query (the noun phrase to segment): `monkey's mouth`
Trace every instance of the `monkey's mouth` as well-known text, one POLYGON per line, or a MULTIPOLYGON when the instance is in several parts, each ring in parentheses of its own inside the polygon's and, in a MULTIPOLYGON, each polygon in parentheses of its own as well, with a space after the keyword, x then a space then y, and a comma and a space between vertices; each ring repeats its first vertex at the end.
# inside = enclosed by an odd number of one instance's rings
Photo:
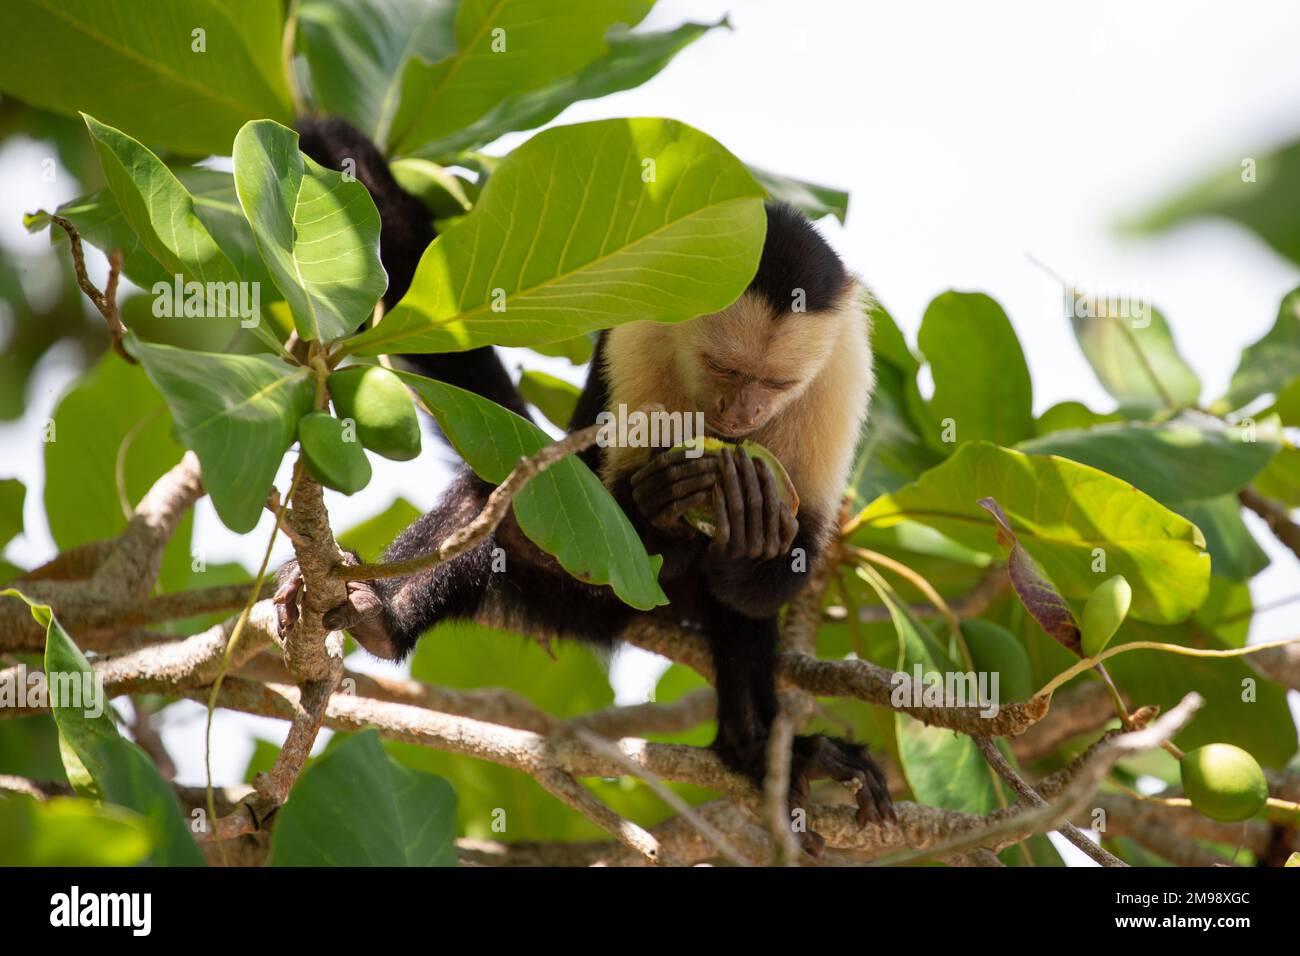
POLYGON ((762 423, 751 426, 740 426, 729 422, 713 420, 705 417, 705 436, 732 441, 743 439, 754 433, 760 428, 762 423))

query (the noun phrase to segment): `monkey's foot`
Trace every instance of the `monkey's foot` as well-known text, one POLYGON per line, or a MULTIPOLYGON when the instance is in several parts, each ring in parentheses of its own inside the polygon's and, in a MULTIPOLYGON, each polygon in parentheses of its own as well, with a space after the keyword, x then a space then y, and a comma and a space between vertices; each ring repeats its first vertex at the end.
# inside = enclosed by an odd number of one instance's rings
MULTIPOLYGON (((797 736, 793 743, 789 802, 792 808, 807 806, 811 780, 830 779, 854 789, 857 807, 856 820, 859 828, 871 823, 895 822, 896 818, 884 774, 868 753, 868 747, 838 738, 819 735, 797 736)), ((822 837, 811 830, 805 830, 799 834, 803 848, 813 856, 820 855, 825 845, 822 837)))
MULTIPOLYGON (((383 602, 371 583, 366 581, 349 581, 346 586, 347 594, 346 601, 327 611, 322 618, 323 625, 330 630, 346 630, 368 651, 378 657, 393 660, 403 656, 388 631, 383 614, 383 602)), ((297 621, 299 615, 298 598, 303 585, 301 572, 296 562, 286 568, 279 588, 272 599, 276 606, 279 632, 282 638, 297 621)))

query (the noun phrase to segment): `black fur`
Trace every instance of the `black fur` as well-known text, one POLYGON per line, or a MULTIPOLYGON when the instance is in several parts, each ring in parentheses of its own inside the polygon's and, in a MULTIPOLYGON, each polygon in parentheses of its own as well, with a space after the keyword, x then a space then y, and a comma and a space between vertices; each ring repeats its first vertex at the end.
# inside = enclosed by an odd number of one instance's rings
POLYGON ((766 206, 767 218, 767 233, 758 269, 749 289, 765 298, 779 315, 790 312, 795 301, 796 290, 803 290, 805 311, 814 312, 830 308, 844 291, 848 277, 840 258, 807 218, 788 204, 768 202, 766 206))
MULTIPOLYGON (((704 535, 653 526, 634 501, 632 475, 622 475, 610 488, 649 550, 665 558, 659 580, 671 604, 651 612, 703 631, 712 653, 718 698, 716 752, 734 769, 762 783, 768 734, 778 711, 775 680, 780 609, 805 583, 788 553, 769 559, 715 558, 704 535)), ((410 577, 369 582, 382 602, 382 626, 395 656, 405 657, 425 630, 445 620, 474 619, 542 637, 573 637, 609 647, 637 613, 606 588, 580 582, 524 537, 511 513, 487 539, 456 559, 410 577), (504 555, 504 571, 492 567, 504 555)), ((384 220, 381 251, 390 279, 388 307, 406 290, 421 252, 434 235, 424 209, 396 185, 377 151, 361 134, 340 120, 301 123, 302 148, 321 163, 337 167, 346 155, 357 159, 357 177, 371 189, 384 220)), ((806 219, 786 205, 767 204, 768 230, 760 264, 750 289, 771 302, 777 319, 790 313, 793 289, 804 289, 807 312, 829 308, 844 290, 848 279, 840 260, 806 219)), ((891 816, 883 777, 861 748, 833 738, 797 737, 792 757, 791 804, 803 805, 809 780, 825 775, 859 782, 859 819, 891 816)), ((464 467, 437 507, 404 530, 383 557, 388 562, 427 553, 480 512, 493 488, 464 467)), ((423 373, 467 388, 524 415, 523 402, 492 348, 454 354, 407 357, 423 373)), ((591 424, 610 401, 601 335, 587 383, 570 424, 571 430, 591 424)), ((801 510, 792 549, 803 549, 807 569, 813 567, 826 516, 801 510)), ((583 458, 595 470, 601 466, 602 448, 591 448, 583 458)), ((815 851, 821 838, 804 833, 804 846, 815 851)))

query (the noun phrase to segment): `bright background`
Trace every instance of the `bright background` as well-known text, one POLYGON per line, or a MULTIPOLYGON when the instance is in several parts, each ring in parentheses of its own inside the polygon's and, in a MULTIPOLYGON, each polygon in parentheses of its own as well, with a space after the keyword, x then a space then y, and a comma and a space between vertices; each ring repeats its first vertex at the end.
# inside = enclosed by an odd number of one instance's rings
MULTIPOLYGON (((850 191, 847 226, 828 220, 822 227, 848 263, 871 286, 913 342, 926 303, 947 288, 985 291, 1001 302, 1017 329, 1034 377, 1036 412, 1064 399, 1078 399, 1101 411, 1113 407, 1084 360, 1063 317, 1060 287, 1028 259, 1031 255, 1085 289, 1132 292, 1154 301, 1169 319, 1180 350, 1205 382, 1204 403, 1223 394, 1241 349, 1271 327, 1282 295, 1300 283, 1300 273, 1250 234, 1227 223, 1201 223, 1155 239, 1121 239, 1114 225, 1202 176, 1291 139, 1300 127, 1300 70, 1295 67, 1300 5, 1286 0, 1241 5, 1218 2, 910 2, 905 4, 759 0, 662 0, 643 27, 653 29, 729 16, 734 31, 712 31, 644 87, 569 109, 561 123, 629 114, 677 117, 709 133, 748 163, 850 191)), ((23 420, 0 428, 0 477, 17 476, 28 485, 27 530, 7 551, 14 562, 31 567, 55 553, 40 510, 41 447, 37 431, 70 379, 71 368, 55 349, 42 363, 23 420)), ((18 141, 0 154, 0 255, 49 240, 22 230, 21 213, 71 199, 83 190, 66 174, 44 183, 39 164, 50 151, 40 143, 18 141)), ((330 493, 330 509, 341 528, 381 510, 399 493, 423 509, 432 504, 446 481, 448 454, 430 440, 418 464, 374 460, 376 481, 350 500, 330 493)), ((240 779, 255 735, 278 740, 284 724, 222 712, 214 730, 213 772, 220 783, 240 779)), ((209 561, 236 559, 255 569, 271 524, 241 539, 224 530, 206 500, 199 505, 195 536, 209 561)), ((202 709, 193 704, 170 716, 165 733, 184 783, 202 782, 202 709)), ((1300 593, 1300 568, 1251 515, 1246 518, 1275 564, 1251 582, 1257 606, 1300 593)), ((1293 636, 1300 603, 1257 615, 1251 640, 1293 636)), ((646 685, 648 668, 632 659, 617 667, 620 700, 638 699, 646 685)), ((563 362, 543 366, 576 381, 581 376, 563 362)), ((539 364, 530 352, 511 352, 507 362, 539 364)), ((523 133, 503 140, 502 150, 527 138, 523 133)))

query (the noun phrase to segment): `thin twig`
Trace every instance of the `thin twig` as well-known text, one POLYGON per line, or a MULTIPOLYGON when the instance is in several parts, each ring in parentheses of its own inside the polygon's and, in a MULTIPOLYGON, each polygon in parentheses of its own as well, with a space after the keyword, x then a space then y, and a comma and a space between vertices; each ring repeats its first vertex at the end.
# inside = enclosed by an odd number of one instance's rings
POLYGON ((114 351, 127 362, 136 365, 136 361, 125 349, 124 340, 127 330, 120 317, 116 301, 116 293, 123 262, 121 250, 113 249, 109 255, 109 270, 105 291, 101 292, 90 280, 86 270, 81 239, 78 231, 71 221, 56 214, 49 214, 49 218, 66 232, 69 238, 75 273, 79 287, 105 319, 111 335, 114 351))

